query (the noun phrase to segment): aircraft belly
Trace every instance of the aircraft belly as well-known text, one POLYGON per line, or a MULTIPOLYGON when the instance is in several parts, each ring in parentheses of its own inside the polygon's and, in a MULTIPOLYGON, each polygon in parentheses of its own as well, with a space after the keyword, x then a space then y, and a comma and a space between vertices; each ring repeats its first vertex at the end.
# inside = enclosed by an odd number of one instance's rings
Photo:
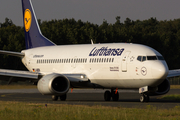
POLYGON ((148 86, 155 87, 154 84, 156 80, 150 79, 146 79, 142 80, 138 79, 123 79, 119 80, 113 79, 107 79, 109 80, 105 79, 94 79, 89 81, 91 81, 91 83, 97 84, 104 87, 105 88, 113 88, 128 89, 134 89, 139 88, 144 86, 148 86))

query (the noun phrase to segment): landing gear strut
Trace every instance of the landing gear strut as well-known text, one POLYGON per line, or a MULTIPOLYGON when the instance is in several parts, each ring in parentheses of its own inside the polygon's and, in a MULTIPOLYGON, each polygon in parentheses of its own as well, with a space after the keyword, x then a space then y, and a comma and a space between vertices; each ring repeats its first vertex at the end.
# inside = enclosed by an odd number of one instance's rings
POLYGON ((140 97, 140 102, 149 102, 149 96, 144 94, 143 93, 140 97))
POLYGON ((67 95, 65 94, 60 96, 52 95, 52 99, 53 101, 57 101, 59 96, 61 101, 65 101, 67 97, 67 95))
POLYGON ((119 99, 119 95, 118 91, 116 91, 118 92, 114 91, 114 89, 111 89, 111 92, 107 90, 106 92, 105 90, 104 97, 105 101, 110 101, 111 100, 111 96, 113 101, 118 101, 119 99))

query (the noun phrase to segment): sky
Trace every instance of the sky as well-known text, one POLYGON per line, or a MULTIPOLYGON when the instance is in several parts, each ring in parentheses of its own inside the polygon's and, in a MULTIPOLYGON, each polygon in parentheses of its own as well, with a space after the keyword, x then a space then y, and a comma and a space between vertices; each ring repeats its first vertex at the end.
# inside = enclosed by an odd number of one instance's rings
MULTIPOLYGON (((180 0, 32 0, 32 4, 33 4, 36 15, 38 19, 41 19, 41 21, 48 21, 54 19, 63 19, 67 18, 69 19, 73 18, 76 20, 81 20, 84 22, 88 21, 89 22, 100 25, 104 22, 102 21, 105 20, 109 23, 114 24, 116 20, 116 16, 120 16, 121 18, 121 23, 122 21, 123 23, 126 18, 130 18, 132 20, 144 20, 148 19, 152 17, 157 18, 157 20, 171 20, 180 18, 180 0)), ((21 0, 1 0, 0 3, 0 23, 4 22, 6 17, 12 20, 14 24, 19 26, 23 26, 22 9, 22 7, 21 0)))

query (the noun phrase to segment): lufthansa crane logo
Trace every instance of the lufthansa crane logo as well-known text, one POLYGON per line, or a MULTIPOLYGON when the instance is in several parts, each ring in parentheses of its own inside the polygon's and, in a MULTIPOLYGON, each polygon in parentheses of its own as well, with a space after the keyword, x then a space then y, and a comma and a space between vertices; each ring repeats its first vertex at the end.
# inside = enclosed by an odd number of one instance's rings
POLYGON ((147 69, 144 67, 142 67, 141 70, 142 75, 145 76, 147 73, 147 69))
POLYGON ((28 32, 30 29, 32 20, 31 11, 28 9, 26 9, 24 13, 24 24, 26 32, 28 32))

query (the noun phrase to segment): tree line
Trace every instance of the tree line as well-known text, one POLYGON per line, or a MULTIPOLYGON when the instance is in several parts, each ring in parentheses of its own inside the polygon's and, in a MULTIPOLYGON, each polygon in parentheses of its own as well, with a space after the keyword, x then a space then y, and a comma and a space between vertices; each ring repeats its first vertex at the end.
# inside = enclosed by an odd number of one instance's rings
MULTIPOLYGON (((119 43, 123 42, 128 43, 134 43, 143 44, 151 47, 155 49, 163 55, 170 69, 176 69, 180 68, 180 19, 169 20, 159 21, 155 18, 151 18, 146 20, 137 20, 135 21, 128 18, 122 22, 121 21, 120 16, 116 16, 116 23, 111 24, 104 20, 101 25, 94 24, 89 22, 84 22, 80 20, 70 19, 57 20, 45 21, 38 20, 42 34, 46 37, 51 40, 58 45, 75 44, 90 44, 92 39, 94 43, 119 43)), ((25 49, 25 45, 24 28, 19 26, 16 26, 11 19, 5 18, 4 23, 0 23, 0 50, 15 51, 19 52, 24 49, 25 49)), ((20 58, 4 55, 0 55, 0 68, 11 69, 19 69, 24 70, 26 69, 21 62, 20 58)))

